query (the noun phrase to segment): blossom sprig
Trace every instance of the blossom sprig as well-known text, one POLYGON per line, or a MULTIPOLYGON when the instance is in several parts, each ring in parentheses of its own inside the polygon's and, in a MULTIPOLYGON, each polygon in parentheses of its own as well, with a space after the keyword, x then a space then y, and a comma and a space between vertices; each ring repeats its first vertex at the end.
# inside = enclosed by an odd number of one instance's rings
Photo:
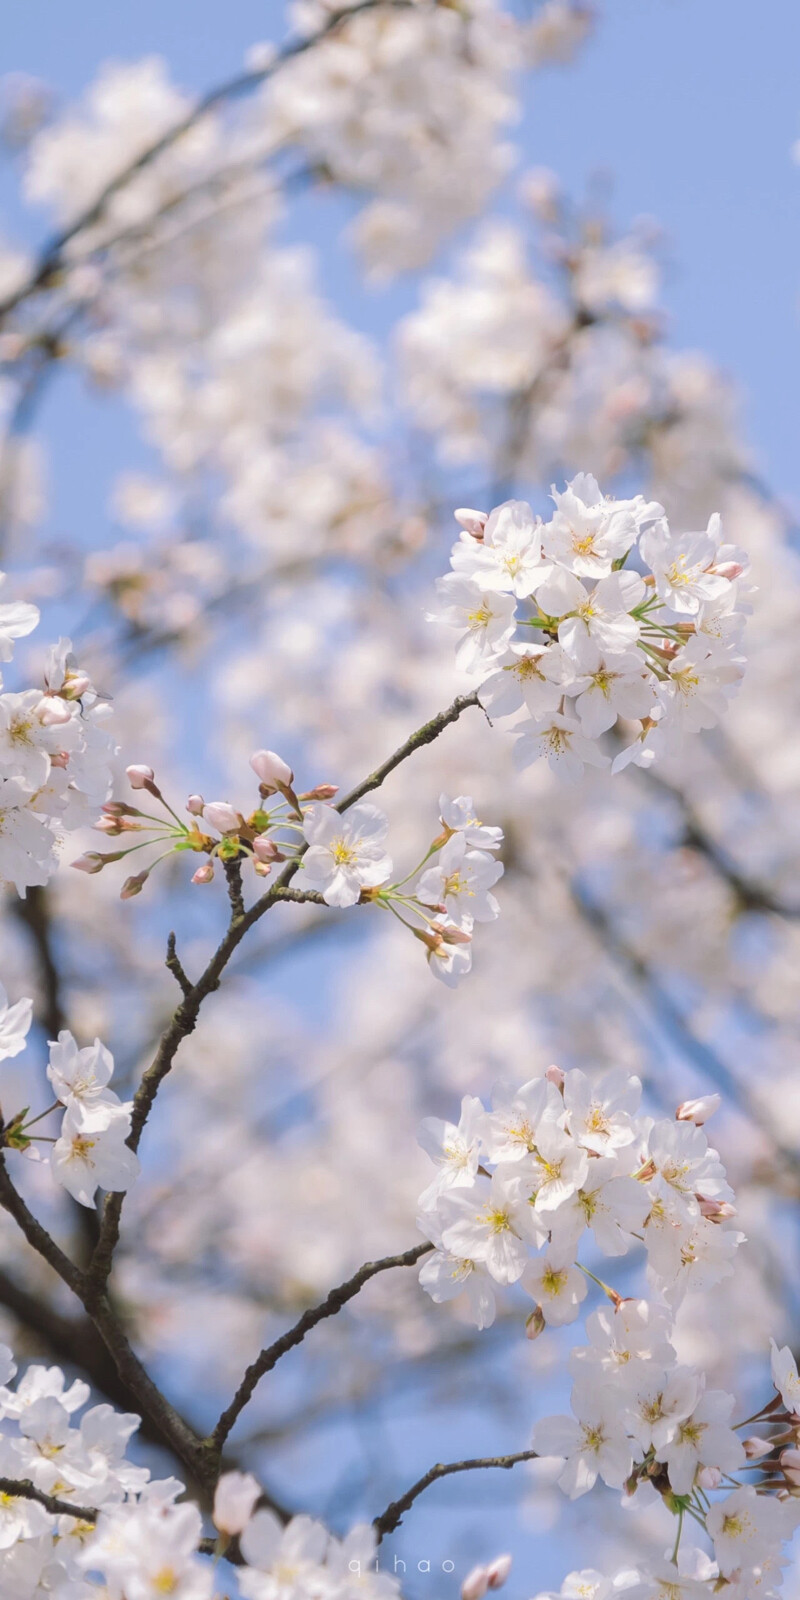
POLYGON ((165 813, 159 817, 119 800, 105 803, 95 828, 111 838, 137 833, 145 836, 135 843, 111 852, 87 851, 71 864, 78 870, 92 874, 149 846, 165 847, 143 870, 125 879, 120 898, 129 899, 141 892, 155 866, 174 853, 199 853, 207 858, 196 870, 191 881, 199 885, 213 881, 215 863, 249 862, 258 876, 268 877, 274 865, 288 860, 298 853, 304 815, 303 804, 333 797, 337 791, 334 785, 322 783, 299 797, 294 793, 292 769, 274 752, 260 749, 251 758, 250 764, 259 781, 257 805, 245 815, 225 799, 206 802, 200 794, 189 795, 185 807, 191 821, 185 823, 157 785, 154 769, 144 764, 131 764, 125 771, 132 789, 148 793, 165 813))
POLYGON ((496 919, 500 908, 491 890, 505 871, 497 856, 503 837, 502 830, 477 819, 471 796, 439 797, 441 829, 415 867, 397 881, 392 881, 393 862, 385 847, 389 824, 384 812, 364 800, 341 812, 331 802, 338 789, 328 782, 297 795, 292 770, 273 751, 256 751, 249 763, 259 779, 259 804, 246 816, 228 801, 205 801, 199 793, 191 795, 185 805, 191 820, 185 824, 161 792, 151 767, 136 764, 126 769, 132 787, 150 794, 166 814, 160 818, 121 801, 106 802, 96 827, 108 836, 143 835, 136 843, 111 852, 88 851, 71 865, 91 875, 147 846, 164 847, 143 870, 126 878, 120 896, 127 900, 140 892, 156 865, 175 853, 193 852, 206 858, 193 874, 193 884, 212 882, 216 863, 249 862, 259 877, 268 878, 276 866, 291 862, 299 871, 300 892, 341 910, 365 902, 392 913, 424 946, 432 973, 450 988, 471 970, 474 924, 496 919))
POLYGON ((657 1494, 676 1519, 674 1542, 661 1563, 610 1581, 598 1573, 570 1574, 560 1594, 608 1600, 618 1587, 643 1600, 709 1600, 722 1589, 733 1600, 773 1595, 783 1562, 782 1547, 800 1523, 800 1381, 794 1356, 772 1343, 772 1376, 777 1393, 755 1414, 734 1425, 735 1395, 707 1387, 704 1372, 679 1361, 675 1347, 675 1311, 687 1290, 711 1288, 732 1271, 732 1257, 745 1237, 734 1227, 734 1198, 718 1155, 708 1144, 702 1127, 720 1104, 716 1095, 684 1101, 672 1121, 641 1115, 639 1080, 618 1069, 593 1084, 582 1072, 553 1068, 517 1088, 499 1088, 490 1112, 475 1097, 465 1097, 457 1125, 428 1118, 419 1139, 436 1164, 436 1174, 420 1198, 419 1225, 437 1248, 424 1259, 419 1281, 436 1302, 466 1293, 471 1320, 485 1328, 495 1316, 495 1289, 518 1283, 536 1304, 526 1323, 529 1336, 575 1320, 593 1282, 605 1298, 586 1320, 587 1342, 570 1350, 571 1415, 544 1417, 534 1425, 532 1445, 537 1454, 559 1462, 558 1484, 572 1500, 590 1491, 598 1480, 645 1505, 657 1494), (589 1235, 594 1252, 614 1259, 643 1244, 653 1299, 622 1295, 577 1258, 589 1235), (681 1544, 684 1531, 693 1521, 711 1540, 715 1558, 681 1544), (761 1482, 741 1482, 738 1474, 756 1469, 761 1482))
MULTIPOLYGON (((115 1068, 112 1054, 97 1037, 91 1046, 80 1048, 70 1032, 62 1029, 56 1041, 50 1041, 47 1075, 55 1099, 52 1104, 31 1118, 28 1106, 2 1121, 0 1144, 35 1160, 48 1162, 53 1178, 79 1203, 93 1210, 97 1191, 126 1192, 139 1175, 139 1160, 127 1143, 131 1130, 132 1102, 122 1102, 109 1086, 115 1068), (62 1116, 57 1134, 42 1132, 42 1126, 53 1113, 62 1116)), ((0 1010, 0 1060, 17 1055, 24 1048, 32 1016, 32 1000, 24 999, 9 1008, 3 992, 0 1010)))
POLYGON ((451 572, 437 581, 441 609, 434 617, 458 631, 457 665, 481 679, 480 700, 492 719, 515 718, 515 761, 522 769, 543 756, 563 780, 577 782, 588 765, 620 771, 631 762, 642 765, 680 749, 685 735, 715 726, 742 676, 745 665, 740 649, 745 614, 737 583, 748 567, 745 553, 723 542, 720 517, 713 514, 705 532, 673 534, 661 505, 638 496, 627 500, 605 498, 592 475, 581 473, 554 496, 555 514, 545 524, 524 501, 508 501, 488 513, 466 509, 455 512, 462 531, 451 553, 451 572), (599 741, 616 725, 626 742, 613 759, 599 741), (629 724, 638 724, 632 742, 629 724))
POLYGON ((360 802, 342 816, 334 807, 316 802, 305 811, 303 828, 308 847, 301 860, 301 881, 318 892, 331 906, 346 907, 365 899, 393 914, 425 947, 431 972, 450 988, 471 970, 474 923, 495 920, 500 907, 490 891, 504 873, 503 864, 495 858, 503 839, 502 829, 483 824, 476 816, 471 796, 439 798, 441 829, 418 864, 399 881, 391 881, 392 861, 383 848, 389 821, 378 808, 360 802))

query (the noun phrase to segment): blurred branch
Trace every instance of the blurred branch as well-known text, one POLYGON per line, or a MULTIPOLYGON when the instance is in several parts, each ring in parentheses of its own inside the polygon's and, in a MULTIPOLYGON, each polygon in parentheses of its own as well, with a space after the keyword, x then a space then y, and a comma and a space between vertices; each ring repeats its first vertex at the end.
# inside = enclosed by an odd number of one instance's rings
POLYGON ((71 223, 54 236, 44 248, 28 279, 0 304, 0 321, 37 289, 49 287, 63 266, 65 249, 76 237, 101 219, 110 201, 132 179, 147 168, 201 121, 203 117, 226 102, 244 95, 272 77, 288 62, 311 50, 356 15, 384 6, 388 8, 408 8, 415 0, 359 0, 355 5, 332 14, 315 33, 290 40, 265 66, 240 73, 201 96, 188 113, 110 179, 97 196, 71 223))
POLYGON ((400 1524, 404 1515, 419 1496, 436 1481, 452 1474, 480 1469, 511 1469, 518 1463, 537 1459, 537 1452, 532 1449, 505 1456, 468 1459, 445 1464, 436 1464, 402 1496, 388 1506, 384 1512, 374 1519, 373 1524, 380 1542, 386 1534, 393 1532, 400 1524))

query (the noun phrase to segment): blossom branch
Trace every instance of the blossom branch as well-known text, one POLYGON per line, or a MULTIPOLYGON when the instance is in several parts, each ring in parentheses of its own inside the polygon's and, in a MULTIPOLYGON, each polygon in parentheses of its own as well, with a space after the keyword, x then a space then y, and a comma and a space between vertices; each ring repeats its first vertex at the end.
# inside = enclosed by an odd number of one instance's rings
POLYGON ((369 1280, 380 1273, 394 1268, 413 1265, 435 1246, 425 1241, 400 1254, 365 1263, 352 1277, 331 1291, 324 1301, 304 1313, 292 1328, 263 1350, 248 1368, 230 1404, 222 1414, 210 1438, 210 1442, 216 1451, 220 1451, 244 1408, 251 1398, 261 1378, 272 1369, 285 1354, 303 1341, 307 1333, 321 1321, 338 1313, 348 1301, 355 1297, 369 1280))
MULTIPOLYGON (((161 1084, 170 1071, 181 1042, 194 1031, 203 1001, 219 987, 223 972, 247 932, 279 901, 322 904, 322 896, 315 892, 292 889, 289 885, 298 870, 304 849, 303 845, 294 860, 287 863, 280 876, 250 908, 241 912, 232 907, 230 920, 224 937, 198 980, 185 995, 163 1033, 152 1062, 144 1074, 134 1098, 129 1145, 135 1152, 161 1084)), ((419 749, 431 743, 466 710, 480 704, 476 693, 456 697, 451 705, 417 730, 383 763, 341 800, 336 808, 340 812, 346 811, 365 795, 380 787, 388 775, 419 749)), ((124 1195, 113 1192, 106 1197, 98 1242, 88 1272, 90 1295, 101 1295, 107 1284, 118 1239, 124 1195)))
POLYGON ((32 272, 26 281, 0 303, 0 321, 32 293, 48 286, 61 268, 65 249, 74 239, 101 219, 110 200, 133 178, 143 171, 197 125, 206 115, 228 101, 241 97, 271 78, 289 61, 311 50, 352 17, 380 6, 407 8, 414 0, 359 0, 351 7, 333 13, 314 34, 290 40, 267 65, 240 73, 209 91, 198 100, 190 111, 109 180, 94 200, 67 226, 54 236, 44 248, 32 272))
POLYGON ((480 1469, 510 1469, 519 1463, 536 1459, 539 1452, 532 1449, 505 1456, 467 1459, 449 1463, 438 1463, 431 1468, 397 1500, 391 1503, 373 1522, 379 1541, 398 1527, 404 1515, 420 1495, 436 1481, 456 1473, 480 1469))

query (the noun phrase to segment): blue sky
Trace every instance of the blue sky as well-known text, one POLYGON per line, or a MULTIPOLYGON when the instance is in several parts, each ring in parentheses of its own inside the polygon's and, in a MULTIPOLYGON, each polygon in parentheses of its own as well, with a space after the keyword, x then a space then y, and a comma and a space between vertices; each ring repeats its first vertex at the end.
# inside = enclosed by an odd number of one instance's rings
MULTIPOLYGON (((575 67, 538 76, 518 136, 522 166, 549 165, 578 197, 592 174, 603 170, 613 179, 612 206, 619 225, 648 214, 663 227, 670 266, 663 296, 674 345, 705 350, 739 386, 759 470, 776 492, 800 510, 797 373, 800 362, 800 167, 792 162, 791 147, 800 136, 800 7, 797 0, 774 0, 758 8, 749 0, 598 0, 603 14, 596 35, 575 67)), ((224 7, 207 0, 146 0, 113 6, 89 0, 65 7, 48 0, 27 0, 4 15, 2 70, 30 72, 47 80, 65 101, 79 94, 104 60, 163 53, 178 83, 198 91, 237 70, 251 42, 283 33, 283 7, 254 0, 235 0, 224 7)), ((76 380, 61 380, 48 401, 43 420, 53 453, 51 529, 104 541, 107 491, 114 472, 144 462, 144 452, 122 407, 80 400, 76 380)), ((514 1595, 534 1592, 563 1568, 564 1551, 554 1544, 534 1572, 523 1567, 533 1541, 496 1510, 509 1496, 508 1480, 475 1480, 457 1493, 442 1487, 419 1511, 411 1539, 424 1556, 446 1546, 438 1525, 442 1507, 461 1507, 449 1515, 461 1550, 472 1537, 476 1556, 513 1541, 524 1561, 514 1595), (492 1535, 474 1523, 477 1505, 485 1508, 492 1535)), ((379 328, 414 297, 411 285, 365 300, 340 250, 331 259, 334 292, 345 313, 367 328, 379 328)), ((0 210, 12 230, 20 224, 11 170, 0 171, 0 210)), ((306 202, 301 216, 321 244, 334 216, 332 207, 306 202)), ((467 1406, 452 1450, 475 1443, 467 1406)), ((408 1585, 419 1595, 451 1592, 433 1581, 408 1585)), ((419 1428, 419 1415, 405 1398, 407 1426, 419 1428)))
MULTIPOLYGON (((577 66, 537 76, 520 130, 521 165, 551 165, 571 191, 580 196, 591 173, 606 172, 613 178, 613 211, 620 225, 641 214, 655 217, 665 231, 669 266, 664 295, 675 345, 705 349, 739 384, 759 469, 779 494, 800 506, 796 381, 800 347, 800 170, 790 154, 800 131, 797 63, 800 58, 800 9, 795 0, 771 0, 769 7, 754 8, 751 0, 599 0, 600 26, 577 66)), ((221 9, 210 0, 147 0, 111 7, 89 0, 65 9, 47 0, 29 0, 4 16, 4 68, 39 74, 67 100, 80 92, 104 59, 164 54, 178 83, 198 90, 237 70, 247 47, 257 38, 280 37, 285 27, 283 5, 242 0, 221 9)), ((398 305, 408 303, 408 290, 364 306, 337 269, 335 290, 345 309, 368 326, 381 325, 398 305)), ((131 435, 119 418, 99 441, 124 465, 131 435)), ((87 484, 78 440, 78 457, 56 482, 67 497, 77 477, 87 484)), ((0 208, 16 223, 11 173, 0 174, 0 208)), ((306 213, 319 241, 331 217, 306 213)))

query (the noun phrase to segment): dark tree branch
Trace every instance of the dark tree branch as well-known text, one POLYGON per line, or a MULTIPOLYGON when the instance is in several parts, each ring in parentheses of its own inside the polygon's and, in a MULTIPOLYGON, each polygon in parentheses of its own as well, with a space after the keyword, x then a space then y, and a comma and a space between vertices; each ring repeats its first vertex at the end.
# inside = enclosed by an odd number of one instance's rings
POLYGON ((380 1542, 384 1536, 396 1530, 405 1514, 419 1495, 438 1480, 456 1473, 480 1469, 510 1469, 519 1463, 537 1459, 537 1452, 532 1449, 505 1456, 468 1459, 445 1464, 436 1464, 403 1495, 388 1506, 384 1512, 374 1519, 373 1524, 380 1542))
POLYGON ((29 1480, 17 1480, 0 1476, 0 1494, 14 1498, 30 1499, 37 1502, 54 1516, 67 1515, 85 1523, 94 1524, 98 1514, 96 1508, 89 1508, 64 1501, 39 1489, 29 1480))
POLYGON ((403 1253, 366 1263, 349 1279, 331 1291, 324 1301, 304 1313, 293 1327, 262 1351, 248 1368, 230 1404, 222 1414, 209 1440, 217 1452, 221 1450, 242 1411, 250 1400, 261 1378, 272 1369, 285 1354, 303 1341, 307 1333, 321 1321, 337 1314, 349 1300, 355 1297, 369 1280, 378 1274, 394 1268, 413 1265, 435 1246, 426 1241, 403 1253))
POLYGON ((177 954, 176 943, 176 934, 170 931, 167 942, 167 954, 165 962, 166 967, 172 974, 179 985, 185 997, 191 992, 192 985, 177 954))

